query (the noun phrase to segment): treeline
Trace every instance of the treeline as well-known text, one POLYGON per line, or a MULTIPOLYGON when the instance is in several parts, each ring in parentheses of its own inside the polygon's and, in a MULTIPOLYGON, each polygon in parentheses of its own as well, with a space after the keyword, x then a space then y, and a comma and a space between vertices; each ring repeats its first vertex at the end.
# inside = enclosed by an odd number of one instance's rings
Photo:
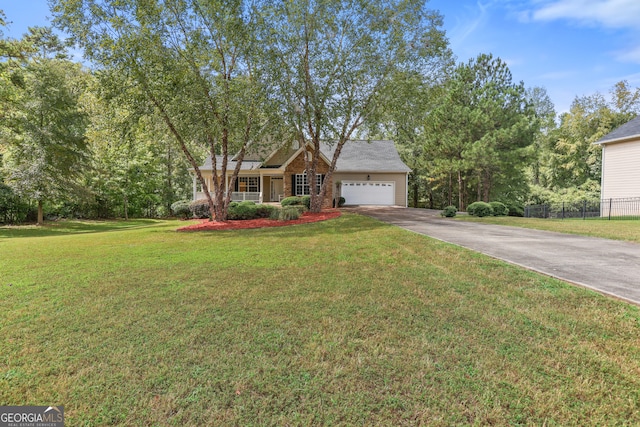
MULTIPOLYGON (((152 217, 168 215, 171 203, 191 196, 191 180, 187 165, 155 115, 140 103, 134 110, 122 102, 123 94, 108 73, 92 72, 70 58, 69 47, 48 28, 33 28, 20 40, 2 38, 0 45, 0 168, 0 223, 35 221, 42 223, 44 217, 100 218, 119 217, 152 217)), ((0 15, 0 24, 5 25, 5 17, 0 15)))
POLYGON ((404 108, 390 114, 384 132, 395 136, 403 157, 413 170, 410 179, 409 201, 412 206, 439 208, 452 205, 462 210, 475 201, 506 203, 512 215, 521 215, 526 204, 600 200, 601 147, 593 143, 640 113, 640 89, 631 87, 627 81, 618 82, 606 96, 599 93, 575 98, 569 111, 558 116, 546 90, 540 87, 526 88, 522 82, 515 83, 505 63, 489 55, 481 54, 469 62, 448 68, 439 82, 422 81, 416 97, 408 97, 404 108))

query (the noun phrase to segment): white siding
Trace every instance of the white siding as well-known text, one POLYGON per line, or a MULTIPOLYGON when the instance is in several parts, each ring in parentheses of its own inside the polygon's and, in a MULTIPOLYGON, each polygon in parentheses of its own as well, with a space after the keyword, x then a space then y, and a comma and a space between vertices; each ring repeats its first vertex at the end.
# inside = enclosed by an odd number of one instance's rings
POLYGON ((602 182, 602 189, 601 193, 603 199, 629 198, 640 197, 640 141, 627 142, 610 144, 604 146, 603 157, 602 182))

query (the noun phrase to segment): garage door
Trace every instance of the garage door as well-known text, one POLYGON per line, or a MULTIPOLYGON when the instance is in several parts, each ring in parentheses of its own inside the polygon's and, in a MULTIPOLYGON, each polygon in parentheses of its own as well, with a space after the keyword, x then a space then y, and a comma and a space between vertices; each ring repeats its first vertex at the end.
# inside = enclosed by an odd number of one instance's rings
POLYGON ((343 181, 341 189, 342 198, 344 197, 347 205, 395 205, 395 187, 393 182, 365 181, 343 181))

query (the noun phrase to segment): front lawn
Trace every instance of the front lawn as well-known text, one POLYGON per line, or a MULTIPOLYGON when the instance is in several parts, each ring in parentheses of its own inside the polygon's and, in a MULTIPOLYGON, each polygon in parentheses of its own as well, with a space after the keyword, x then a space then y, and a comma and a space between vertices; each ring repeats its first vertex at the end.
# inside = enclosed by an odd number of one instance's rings
POLYGON ((480 222, 489 224, 504 225, 544 230, 565 233, 575 234, 640 243, 640 220, 626 219, 619 219, 609 220, 605 218, 575 219, 548 219, 513 217, 482 217, 482 218, 465 215, 456 216, 456 220, 480 222))
POLYGON ((64 405, 68 426, 227 425, 632 425, 640 423, 640 313, 636 307, 359 215, 345 214, 338 219, 312 224, 267 229, 193 233, 175 233, 182 221, 121 222, 65 226, 63 230, 0 228, 0 405, 64 405))

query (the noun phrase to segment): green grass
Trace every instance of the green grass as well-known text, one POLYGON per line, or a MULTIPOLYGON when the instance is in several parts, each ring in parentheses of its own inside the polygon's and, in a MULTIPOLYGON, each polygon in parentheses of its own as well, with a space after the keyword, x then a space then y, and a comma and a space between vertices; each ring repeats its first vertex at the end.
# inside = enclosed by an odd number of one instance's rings
POLYGON ((68 426, 261 425, 637 425, 640 421, 640 315, 639 308, 362 216, 346 214, 338 219, 314 224, 258 230, 188 233, 176 233, 178 221, 157 221, 66 224, 61 232, 44 229, 0 229, 0 405, 64 405, 68 426))
POLYGON ((455 220, 459 220, 492 224, 512 226, 535 229, 605 238, 640 243, 640 220, 624 220, 590 219, 585 220, 581 219, 548 219, 513 217, 485 217, 481 218, 464 215, 458 215, 455 220))

